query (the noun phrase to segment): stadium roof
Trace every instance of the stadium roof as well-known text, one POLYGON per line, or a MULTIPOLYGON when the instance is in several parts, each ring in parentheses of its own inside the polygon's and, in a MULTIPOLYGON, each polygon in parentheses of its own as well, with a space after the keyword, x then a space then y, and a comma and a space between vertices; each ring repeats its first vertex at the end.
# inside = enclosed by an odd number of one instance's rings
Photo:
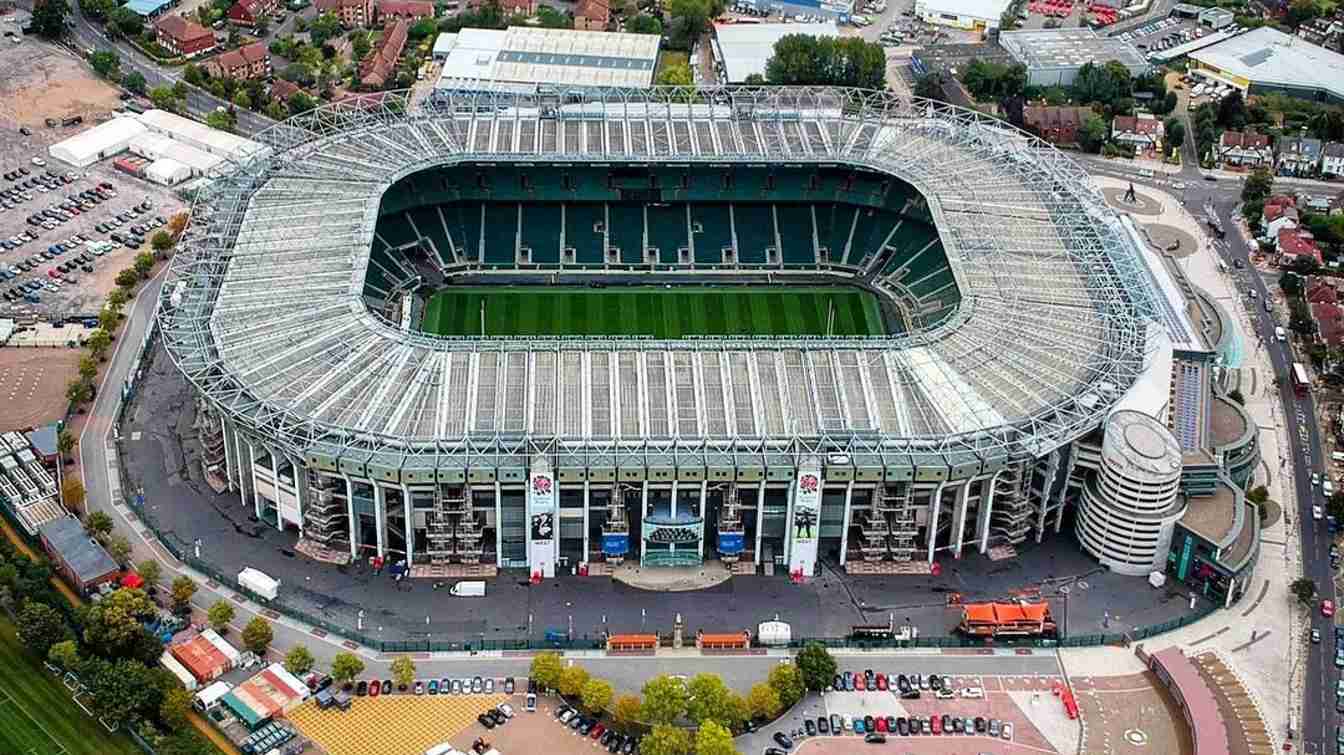
POLYGON ((804 34, 816 37, 839 37, 838 28, 834 22, 825 23, 715 24, 715 43, 720 52, 729 83, 743 83, 749 75, 758 74, 764 76, 767 62, 773 54, 774 45, 784 36, 792 34, 804 34))
MULTIPOLYGON (((585 91, 579 104, 555 95, 453 94, 410 105, 397 93, 382 100, 387 109, 329 104, 272 128, 258 137, 269 149, 200 193, 157 314, 166 348, 190 382, 239 426, 317 464, 337 458, 395 474, 414 468, 520 463, 540 452, 609 463, 690 463, 739 456, 785 464, 819 452, 848 453, 876 465, 989 464, 1041 455, 1094 429, 1144 369, 1147 323, 1158 318, 1140 253, 1077 164, 1044 144, 974 112, 882 93, 835 89, 737 86, 702 91, 693 104, 679 88, 585 91), (861 165, 897 176, 923 193, 963 299, 959 309, 936 326, 888 338, 700 338, 662 341, 619 337, 450 338, 405 331, 370 310, 362 298, 381 199, 392 182, 431 165, 489 161, 861 165), (702 390, 672 390, 671 381, 700 374, 702 390), (580 142, 567 137, 577 127, 590 134, 580 142)), ((767 272, 742 269, 745 281, 767 272)))
POLYGON ((1202 64, 1216 68, 1228 75, 1246 79, 1253 85, 1266 85, 1297 90, 1313 90, 1325 92, 1337 99, 1344 99, 1344 55, 1337 53, 1266 26, 1230 38, 1215 45, 1190 53, 1190 57, 1202 64))
POLYGON ((465 28, 460 31, 442 66, 438 87, 450 89, 455 88, 530 91, 538 84, 565 86, 613 86, 636 87, 652 85, 660 38, 655 35, 525 27, 511 27, 505 30, 465 28), (476 82, 467 86, 461 82, 476 82))
POLYGON ((1068 68, 1080 67, 1089 62, 1100 64, 1116 59, 1130 69, 1145 69, 1150 64, 1134 45, 1118 38, 1100 36, 1095 31, 1085 28, 1046 29, 1002 31, 999 36, 1000 44, 1029 69, 1068 68))

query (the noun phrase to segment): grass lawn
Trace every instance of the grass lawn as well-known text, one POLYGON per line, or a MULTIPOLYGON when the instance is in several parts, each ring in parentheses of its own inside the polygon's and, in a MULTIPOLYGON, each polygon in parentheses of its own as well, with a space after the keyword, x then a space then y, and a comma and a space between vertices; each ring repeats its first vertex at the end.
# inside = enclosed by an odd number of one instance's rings
POLYGON ((123 732, 112 736, 77 706, 59 680, 29 655, 17 638, 12 624, 6 619, 0 621, 0 752, 21 755, 139 755, 140 751, 123 732))
POLYGON ((689 53, 680 51, 663 50, 659 53, 655 75, 655 81, 657 81, 657 77, 664 69, 677 64, 689 65, 689 53))
POLYGON ((828 312, 834 307, 833 336, 878 335, 886 333, 875 297, 868 292, 848 287, 621 287, 598 289, 564 287, 504 286, 498 287, 452 287, 434 294, 427 306, 422 327, 426 332, 443 335, 481 336, 481 306, 485 301, 485 336, 567 335, 644 335, 660 338, 678 338, 695 335, 827 335, 828 312))

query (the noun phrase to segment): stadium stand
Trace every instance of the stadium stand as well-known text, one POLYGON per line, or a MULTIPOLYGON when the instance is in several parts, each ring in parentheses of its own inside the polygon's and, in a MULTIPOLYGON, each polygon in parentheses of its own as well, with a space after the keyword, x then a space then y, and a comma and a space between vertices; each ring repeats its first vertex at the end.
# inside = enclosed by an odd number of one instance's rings
POLYGON ((561 217, 562 213, 561 205, 552 203, 523 203, 522 208, 520 232, 521 248, 530 249, 530 255, 522 258, 534 264, 556 264, 560 262, 561 217))
POLYGON ((485 204, 483 216, 483 261, 486 265, 511 267, 517 264, 517 252, 519 217, 519 205, 515 203, 506 204, 485 204))
POLYGON ((642 264, 644 260, 644 246, 643 242, 644 224, 644 209, 642 205, 618 203, 609 203, 607 207, 608 223, 608 246, 619 250, 619 262, 623 264, 642 264))
POLYGON ((647 245, 658 250, 658 259, 661 264, 668 265, 679 264, 680 250, 689 248, 687 209, 685 203, 649 205, 647 209, 647 245))
POLYGON ((775 225, 778 230, 780 244, 781 260, 787 266, 815 266, 817 262, 815 247, 816 230, 812 218, 813 204, 778 204, 773 206, 775 225))
POLYGON ((565 221, 565 232, 564 243, 566 247, 574 250, 574 263, 581 265, 601 265, 604 261, 605 214, 603 206, 587 203, 566 203, 564 207, 565 221))
POLYGON ((417 208, 408 212, 409 220, 423 247, 427 248, 430 260, 443 272, 455 265, 456 261, 453 247, 437 205, 417 208))
POLYGON ((717 204, 693 204, 691 208, 692 227, 696 229, 695 248, 695 263, 699 265, 720 265, 725 263, 723 249, 732 247, 731 222, 727 206, 717 204))
POLYGON ((776 247, 776 236, 772 213, 769 205, 738 203, 730 206, 730 212, 733 216, 733 227, 736 240, 737 258, 742 264, 761 265, 768 263, 767 248, 776 247))

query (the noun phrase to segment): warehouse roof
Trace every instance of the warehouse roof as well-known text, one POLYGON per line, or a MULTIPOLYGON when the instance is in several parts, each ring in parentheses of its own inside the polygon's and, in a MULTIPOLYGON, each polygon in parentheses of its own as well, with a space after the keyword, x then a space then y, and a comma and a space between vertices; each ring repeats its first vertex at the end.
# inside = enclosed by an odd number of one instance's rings
POLYGON ((1283 86, 1298 89, 1320 89, 1344 100, 1344 56, 1269 27, 1261 27, 1202 50, 1191 53, 1190 57, 1204 64, 1218 69, 1229 75, 1242 77, 1254 83, 1283 86))
POLYGON ((1012 0, 923 0, 918 5, 928 14, 934 14, 991 20, 997 23, 1012 3, 1012 0))
POLYGON ((838 28, 834 22, 801 24, 794 23, 754 24, 716 24, 715 28, 717 44, 722 56, 729 83, 741 83, 749 76, 755 74, 764 75, 767 62, 773 54, 774 46, 782 37, 792 34, 802 34, 818 37, 838 37, 838 28))
POLYGON ((118 570, 118 566, 103 547, 91 539, 80 522, 73 517, 67 516, 49 522, 41 526, 40 531, 42 538, 72 572, 81 585, 118 570))
POLYGON ((1099 36, 1094 30, 1083 28, 1060 28, 1031 30, 1005 31, 1000 33, 1000 44, 1019 62, 1032 69, 1069 68, 1080 67, 1089 62, 1101 64, 1116 59, 1129 68, 1145 68, 1149 65, 1142 53, 1132 43, 1116 38, 1099 36))
POLYGON ((505 30, 463 29, 457 36, 456 44, 448 53, 442 70, 440 86, 454 86, 453 81, 472 80, 498 83, 484 88, 508 88, 507 84, 550 84, 570 86, 648 86, 652 84, 660 37, 655 35, 522 27, 511 27, 505 30))

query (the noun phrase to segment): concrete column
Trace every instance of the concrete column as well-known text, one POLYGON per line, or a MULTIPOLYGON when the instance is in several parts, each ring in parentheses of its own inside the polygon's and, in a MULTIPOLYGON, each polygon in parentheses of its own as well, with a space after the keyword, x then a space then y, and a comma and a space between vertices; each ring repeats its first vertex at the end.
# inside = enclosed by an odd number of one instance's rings
MULTIPOLYGON (((699 541, 699 556, 703 561, 705 553, 705 546, 707 518, 706 515, 707 479, 700 482, 700 498, 699 509, 701 513, 700 538, 699 541)), ((717 523, 714 531, 717 532, 717 523)))
POLYGON ((756 531, 754 557, 755 566, 760 566, 762 557, 763 525, 764 500, 766 489, 766 483, 763 479, 758 485, 758 492, 756 512, 756 531))
POLYGON ((225 458, 225 467, 226 487, 228 491, 233 491, 235 486, 234 480, 234 476, 236 472, 236 460, 235 455, 230 454, 230 449, 229 434, 227 424, 222 415, 219 419, 219 423, 225 458))
POLYGON ((382 486, 376 482, 373 484, 376 539, 376 552, 378 556, 386 556, 386 497, 382 486))
MULTIPOLYGON (((678 490, 679 486, 678 481, 674 476, 672 483, 670 497, 670 515, 675 519, 678 513, 678 490)), ((669 551, 675 555, 677 548, 677 543, 672 543, 669 547, 669 551)))
POLYGON ((353 505, 353 485, 349 476, 342 472, 341 474, 346 486, 346 494, 350 549, 350 554, 352 559, 358 559, 359 555, 357 547, 357 538, 358 532, 357 523, 357 519, 353 505))
POLYGON ((306 506, 305 497, 308 493, 307 482, 307 472, 291 457, 287 457, 294 474, 294 485, 297 509, 298 523, 300 537, 303 537, 305 518, 304 514, 306 506))
MULTIPOLYGON (((278 455, 274 450, 270 450, 272 479, 273 487, 276 498, 275 502, 277 515, 277 519, 276 526, 278 531, 284 531, 284 519, 280 499, 283 494, 281 487, 281 481, 278 472, 278 455)), ((296 482, 296 497, 297 495, 297 480, 296 482)))
POLYGON ((256 480, 256 471, 255 449, 250 441, 244 441, 247 447, 248 471, 251 478, 251 483, 254 513, 258 520, 262 519, 263 507, 256 480))
POLYGON ((939 483, 933 492, 930 502, 930 514, 928 522, 928 529, 927 560, 929 564, 933 563, 941 505, 941 495, 947 483, 945 481, 939 483))
POLYGON ((964 540, 964 535, 966 520, 968 512, 970 490, 973 480, 966 480, 961 486, 955 503, 954 514, 953 557, 960 559, 964 540))
POLYGON ((582 560, 587 562, 590 552, 590 540, 589 536, 590 514, 590 483, 586 478, 583 483, 583 507, 582 560))
POLYGON ((408 486, 403 483, 401 487, 403 494, 405 525, 404 535, 406 544, 406 560, 408 567, 414 563, 414 535, 415 531, 413 513, 412 498, 408 486))
MULTIPOLYGON (((648 514, 648 480, 641 481, 641 528, 648 514)), ((644 565, 645 549, 645 542, 641 531, 638 535, 640 542, 640 561, 642 567, 644 565)))
POLYGON ((977 530, 976 538, 978 542, 978 552, 983 555, 987 553, 990 521, 992 516, 992 509, 995 493, 996 484, 999 478, 1005 471, 1000 469, 986 483, 987 490, 982 494, 977 519, 977 530))
MULTIPOLYGON (((785 518, 785 551, 783 555, 785 564, 791 564, 794 535, 793 519, 795 502, 795 492, 798 485, 795 472, 795 479, 791 480, 788 488, 785 518)), ((792 568, 788 572, 792 575, 792 568)))
MULTIPOLYGON (((502 507, 501 486, 497 479, 493 484, 494 494, 496 541, 496 566, 503 569, 502 548, 502 507)), ((525 530, 531 525, 525 509, 524 524, 525 530)), ((529 579, 531 575, 529 563, 529 579)))
POLYGON ((847 535, 852 519, 852 496, 854 488, 854 483, 852 480, 847 483, 845 496, 839 560, 841 566, 845 565, 847 558, 847 543, 848 539, 847 535))

